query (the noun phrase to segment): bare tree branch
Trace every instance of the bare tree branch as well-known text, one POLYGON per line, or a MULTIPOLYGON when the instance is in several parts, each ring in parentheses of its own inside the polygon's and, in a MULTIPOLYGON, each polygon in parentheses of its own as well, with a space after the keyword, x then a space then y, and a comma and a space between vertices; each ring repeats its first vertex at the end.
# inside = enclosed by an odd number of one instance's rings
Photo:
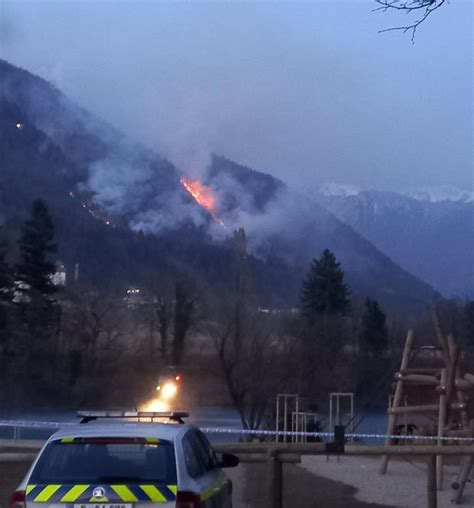
POLYGON ((374 9, 374 11, 381 11, 385 12, 389 10, 403 11, 409 14, 418 11, 424 11, 421 17, 410 24, 404 26, 400 26, 379 30, 380 33, 398 30, 404 33, 411 31, 411 40, 414 44, 415 35, 418 28, 431 14, 447 2, 447 0, 413 0, 409 1, 405 0, 376 0, 374 1, 381 6, 374 9))

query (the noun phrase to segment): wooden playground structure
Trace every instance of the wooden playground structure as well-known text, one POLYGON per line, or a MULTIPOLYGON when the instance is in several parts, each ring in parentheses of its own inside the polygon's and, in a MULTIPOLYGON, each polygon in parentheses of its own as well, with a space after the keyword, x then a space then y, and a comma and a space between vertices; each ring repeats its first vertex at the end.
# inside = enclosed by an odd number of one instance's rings
MULTIPOLYGON (((415 347, 413 330, 408 332, 399 370, 395 375, 394 394, 388 409, 388 436, 407 433, 408 427, 413 435, 433 436, 434 440, 430 440, 429 444, 436 444, 441 447, 445 445, 474 445, 474 441, 456 441, 455 438, 474 438, 474 401, 470 399, 474 391, 474 375, 464 372, 464 359, 462 350, 452 334, 445 335, 441 328, 437 309, 433 308, 433 322, 436 334, 436 344, 415 347), (406 424, 400 425, 401 417, 406 424)), ((474 447, 472 455, 464 455, 460 460, 460 467, 457 480, 452 484, 455 493, 452 501, 456 504, 460 502, 474 462, 474 447)), ((439 455, 436 459, 436 476, 438 489, 443 489, 443 456, 439 455)), ((384 455, 381 461, 380 472, 385 475, 388 465, 389 455, 384 455)), ((398 440, 388 437, 384 447, 392 446, 398 440)), ((414 439, 413 444, 428 444, 420 439, 414 439)))

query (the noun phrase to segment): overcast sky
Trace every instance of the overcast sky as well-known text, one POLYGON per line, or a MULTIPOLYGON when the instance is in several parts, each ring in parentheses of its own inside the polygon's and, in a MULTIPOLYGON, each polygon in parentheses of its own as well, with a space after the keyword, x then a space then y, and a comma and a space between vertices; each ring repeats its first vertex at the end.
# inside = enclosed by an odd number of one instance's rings
POLYGON ((328 181, 396 190, 423 186, 454 185, 463 188, 473 188, 473 1, 453 0, 434 14, 418 31, 413 46, 408 35, 397 32, 379 34, 377 30, 406 22, 390 13, 371 12, 375 5, 372 0, 285 2, 238 2, 68 1, 1 1, 0 17, 0 56, 52 81, 70 97, 134 137, 164 153, 183 169, 204 167, 210 152, 217 152, 259 170, 271 173, 300 188, 312 188, 328 181))

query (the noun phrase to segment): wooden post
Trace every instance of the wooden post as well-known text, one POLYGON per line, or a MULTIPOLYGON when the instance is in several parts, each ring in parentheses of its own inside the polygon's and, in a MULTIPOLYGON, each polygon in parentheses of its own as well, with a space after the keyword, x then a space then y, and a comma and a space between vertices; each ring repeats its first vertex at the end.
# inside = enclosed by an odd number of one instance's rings
POLYGON ((267 508, 283 508, 282 483, 282 464, 279 459, 277 450, 273 447, 269 449, 267 457, 268 468, 267 477, 268 485, 267 508))
MULTIPOLYGON (((392 408, 388 410, 388 414, 395 414, 418 413, 435 413, 439 412, 439 403, 437 404, 427 404, 423 405, 401 406, 397 408, 392 408)), ((447 404, 447 409, 451 408, 453 410, 461 410, 464 408, 464 404, 453 402, 451 405, 447 404)))
MULTIPOLYGON (((462 366, 463 356, 461 350, 460 352, 455 373, 455 388, 458 402, 464 404, 465 406, 463 410, 461 410, 461 419, 462 427, 467 429, 469 426, 469 416, 467 410, 466 399, 464 394, 462 390, 463 384, 461 380, 464 374, 462 366)), ((451 356, 453 356, 455 347, 455 343, 453 335, 449 333, 448 338, 448 344, 451 356)))
POLYGON ((280 397, 281 396, 277 395, 276 404, 276 430, 275 441, 278 442, 279 442, 279 437, 278 433, 279 429, 280 411, 280 397))
POLYGON ((453 482, 452 486, 455 493, 452 500, 453 504, 459 504, 463 495, 464 489, 472 467, 473 457, 471 456, 463 457, 460 471, 457 482, 453 482))
POLYGON ((432 455, 428 457, 427 482, 427 508, 437 508, 437 496, 436 473, 436 456, 432 455))
MULTIPOLYGON (((328 428, 331 429, 333 428, 332 415, 333 409, 333 405, 332 396, 330 393, 329 402, 329 424, 328 428)), ((474 378, 473 380, 473 385, 474 383, 474 378)))
MULTIPOLYGON (((407 369, 410 356, 413 344, 414 335, 413 330, 409 330, 406 341, 402 357, 401 368, 400 370, 402 371, 407 369)), ((391 409, 395 409, 395 411, 399 408, 401 402, 403 391, 403 377, 399 377, 397 381, 395 392, 391 409)), ((394 435, 397 419, 397 413, 395 412, 390 412, 387 433, 389 435, 394 435)), ((385 475, 388 465, 388 454, 382 457, 380 469, 380 473, 385 475)), ((388 446, 392 444, 392 439, 387 438, 384 445, 388 446)))
MULTIPOLYGON (((447 374, 446 369, 442 369, 441 374, 440 385, 442 389, 440 396, 439 404, 438 423, 438 440, 437 442, 438 446, 442 446, 443 442, 442 437, 444 436, 446 421, 446 392, 445 388, 447 380, 447 374)), ((443 456, 436 456, 436 463, 437 485, 439 490, 442 490, 443 486, 443 456)))
MULTIPOLYGON (((453 504, 459 504, 463 495, 465 487, 471 471, 473 463, 473 455, 464 457, 463 458, 460 471, 457 482, 455 482, 451 485, 456 492, 452 500, 453 504)), ((474 420, 470 420, 469 424, 468 433, 469 437, 474 437, 474 420)))
MULTIPOLYGON (((299 397, 297 397, 296 400, 296 430, 298 433, 299 419, 299 397)), ((298 436, 295 436, 295 442, 298 442, 298 436)))
POLYGON ((449 368, 451 358, 447 341, 442 332, 438 312, 436 306, 433 305, 432 310, 432 319, 435 330, 438 340, 440 346, 443 352, 443 356, 445 361, 445 367, 449 368))
POLYGON ((449 424, 451 417, 451 404, 453 400, 455 393, 455 386, 456 372, 458 367, 459 355, 460 351, 458 346, 454 344, 452 354, 450 352, 450 363, 449 368, 447 373, 446 394, 446 402, 447 406, 446 411, 446 419, 449 424))

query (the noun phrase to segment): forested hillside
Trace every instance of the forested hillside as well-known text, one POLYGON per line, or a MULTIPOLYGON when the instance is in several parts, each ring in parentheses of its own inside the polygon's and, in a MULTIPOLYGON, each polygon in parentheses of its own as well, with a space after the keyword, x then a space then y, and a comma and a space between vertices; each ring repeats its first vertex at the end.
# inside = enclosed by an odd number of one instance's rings
POLYGON ((425 307, 439 296, 432 288, 397 265, 356 232, 311 200, 304 198, 270 175, 252 170, 222 157, 214 156, 202 179, 216 198, 216 209, 224 223, 223 227, 186 192, 179 179, 186 175, 186 168, 178 168, 147 148, 132 143, 123 135, 71 102, 57 89, 45 81, 5 62, 0 62, 1 133, 0 216, 8 238, 14 238, 33 200, 39 197, 48 202, 56 227, 60 257, 70 274, 78 263, 81 281, 122 292, 131 284, 153 289, 181 278, 192 279, 203 291, 218 292, 232 281, 232 238, 234 230, 243 227, 247 234, 249 276, 256 301, 263 306, 292 307, 298 304, 301 281, 311 260, 329 247, 341 261, 354 297, 374 296, 392 309, 417 309, 425 307))
POLYGON ((472 257, 474 249, 474 201, 465 201, 443 200, 432 202, 390 192, 374 191, 365 191, 349 196, 338 195, 332 196, 322 195, 318 196, 318 201, 335 215, 353 228, 396 261, 431 284, 445 296, 472 296, 474 292, 474 263, 472 257))

